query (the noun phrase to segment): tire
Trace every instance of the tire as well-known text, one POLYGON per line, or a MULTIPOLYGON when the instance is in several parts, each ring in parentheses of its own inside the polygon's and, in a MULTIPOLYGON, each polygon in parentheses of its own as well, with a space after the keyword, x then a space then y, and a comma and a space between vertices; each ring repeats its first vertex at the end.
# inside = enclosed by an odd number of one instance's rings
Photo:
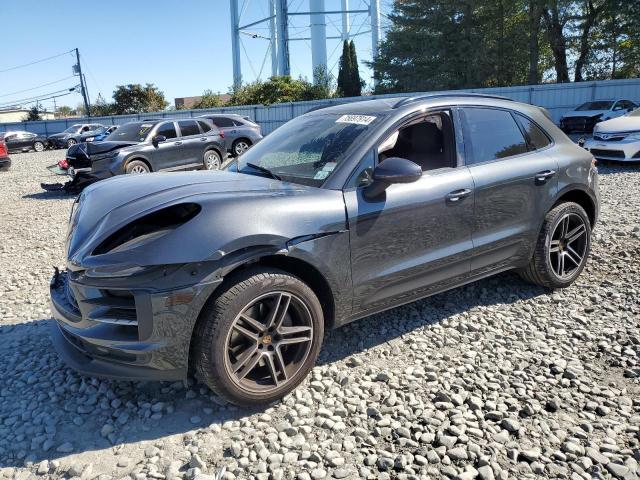
POLYGON ((232 151, 233 155, 237 157, 241 155, 250 148, 252 144, 250 140, 243 138, 241 138, 234 141, 232 145, 232 151))
POLYGON ((523 279, 534 284, 553 289, 560 288, 565 288, 571 285, 584 269, 588 258, 591 242, 591 228, 589 218, 581 206, 571 201, 557 205, 547 213, 536 243, 533 256, 528 266, 519 272, 523 279))
POLYGON ((78 142, 74 139, 68 139, 67 142, 67 148, 68 148, 76 144, 78 142))
POLYGON ((241 406, 249 406, 269 403, 280 399, 299 385, 314 365, 321 347, 324 331, 324 320, 321 304, 311 288, 295 276, 277 269, 248 269, 240 272, 231 278, 222 292, 210 301, 203 311, 194 333, 193 363, 197 377, 209 386, 215 393, 229 402, 241 406), (267 330, 270 315, 275 311, 280 319, 280 326, 275 330, 267 330), (250 324, 241 314, 248 311, 252 320, 250 324), (301 330, 294 333, 291 328, 301 330))
POLYGON ((40 152, 44 151, 45 147, 43 143, 39 141, 35 141, 37 142, 34 142, 33 147, 36 152, 40 152))
POLYGON ((222 159, 219 153, 215 150, 207 150, 204 154, 203 158, 204 170, 220 170, 222 163, 222 159))
POLYGON ((133 160, 128 162, 125 170, 127 174, 137 174, 150 173, 150 169, 148 165, 144 162, 140 160, 133 160))

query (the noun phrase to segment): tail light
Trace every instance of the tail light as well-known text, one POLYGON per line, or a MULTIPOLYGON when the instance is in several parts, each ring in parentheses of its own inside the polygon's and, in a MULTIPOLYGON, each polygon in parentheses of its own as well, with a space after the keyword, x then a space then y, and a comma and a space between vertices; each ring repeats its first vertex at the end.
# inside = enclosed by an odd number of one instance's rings
POLYGON ((592 157, 591 164, 592 168, 593 168, 597 167, 598 163, 597 159, 594 157, 592 157))
POLYGON ((221 129, 219 129, 219 133, 220 137, 224 139, 225 137, 224 131, 221 129))

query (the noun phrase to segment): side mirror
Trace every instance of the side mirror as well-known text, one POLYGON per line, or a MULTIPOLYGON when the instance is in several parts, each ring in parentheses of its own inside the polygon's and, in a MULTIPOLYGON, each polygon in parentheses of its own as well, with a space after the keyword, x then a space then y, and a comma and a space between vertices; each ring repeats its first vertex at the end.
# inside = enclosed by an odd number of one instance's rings
POLYGON ((167 140, 166 136, 162 135, 157 135, 153 137, 152 142, 155 145, 166 141, 167 140))
POLYGON ((365 188, 364 193, 366 198, 375 198, 384 192, 391 184, 402 183, 411 183, 420 179, 422 175, 422 170, 420 166, 409 160, 397 157, 392 157, 383 161, 374 169, 372 177, 373 181, 370 185, 365 188))

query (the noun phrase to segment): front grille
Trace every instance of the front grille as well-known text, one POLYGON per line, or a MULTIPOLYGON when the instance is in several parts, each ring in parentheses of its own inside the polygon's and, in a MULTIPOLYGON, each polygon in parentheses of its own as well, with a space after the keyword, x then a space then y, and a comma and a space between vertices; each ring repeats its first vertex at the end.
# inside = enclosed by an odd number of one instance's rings
POLYGON ((596 158, 601 157, 619 158, 624 159, 625 155, 623 151, 612 150, 604 149, 598 149, 592 148, 590 151, 596 158))

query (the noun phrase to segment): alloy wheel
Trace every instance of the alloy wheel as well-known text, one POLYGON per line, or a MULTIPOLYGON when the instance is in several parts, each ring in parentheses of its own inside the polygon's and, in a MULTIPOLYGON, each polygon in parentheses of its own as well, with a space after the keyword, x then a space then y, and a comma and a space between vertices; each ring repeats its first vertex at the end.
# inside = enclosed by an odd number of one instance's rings
POLYGON ((221 165, 220 158, 216 152, 211 151, 206 153, 205 160, 205 166, 207 170, 219 170, 221 165))
POLYGON ((235 143, 234 152, 237 156, 244 154, 243 153, 248 150, 250 146, 246 141, 241 140, 235 143))
POLYGON ((582 217, 574 213, 566 213, 556 225, 551 237, 548 249, 549 262, 554 273, 561 279, 566 279, 571 277, 574 273, 580 269, 585 260, 588 247, 588 237, 587 226, 582 217))
POLYGON ((148 171, 141 165, 137 165, 133 166, 130 172, 132 174, 141 174, 148 173, 148 171))
POLYGON ((225 368, 229 376, 238 387, 253 393, 268 393, 285 385, 294 378, 310 354, 314 332, 312 317, 309 309, 300 297, 291 293, 282 291, 274 291, 257 297, 244 307, 232 323, 226 339, 225 368))
POLYGON ((67 145, 70 147, 76 144, 77 143, 76 140, 72 139, 70 139, 67 141, 67 145))
POLYGON ((35 142, 34 145, 34 150, 37 152, 41 152, 44 150, 44 146, 43 143, 39 142, 35 142))

